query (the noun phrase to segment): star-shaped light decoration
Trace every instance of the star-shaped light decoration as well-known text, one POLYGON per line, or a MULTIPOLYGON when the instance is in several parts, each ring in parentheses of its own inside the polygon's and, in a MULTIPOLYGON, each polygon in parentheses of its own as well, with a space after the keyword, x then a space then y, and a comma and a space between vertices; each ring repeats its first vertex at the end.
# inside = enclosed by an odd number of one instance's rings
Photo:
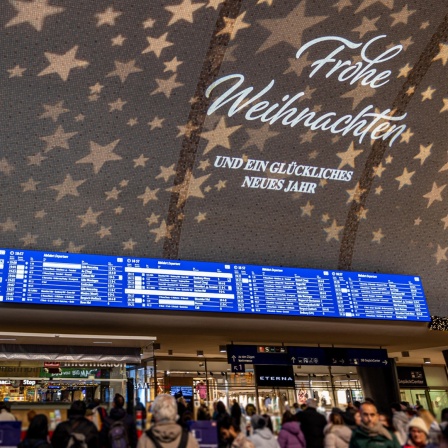
POLYGON ((175 72, 170 78, 166 79, 162 79, 156 78, 155 80, 158 86, 156 89, 151 92, 151 95, 154 95, 158 93, 162 93, 167 97, 165 98, 170 98, 171 95, 173 90, 184 85, 183 83, 180 83, 176 81, 177 75, 175 72))
POLYGON ((37 243, 38 235, 34 235, 29 232, 28 232, 25 236, 19 239, 23 244, 25 246, 31 246, 37 243))
POLYGON ((299 59, 295 58, 288 58, 289 68, 283 72, 283 74, 287 74, 292 72, 294 73, 300 78, 302 75, 303 70, 308 67, 313 63, 313 59, 309 60, 308 58, 309 52, 305 52, 307 53, 302 54, 299 59))
POLYGON ((375 25, 376 23, 380 18, 380 16, 376 17, 377 18, 370 19, 364 16, 362 19, 362 23, 351 31, 359 33, 359 39, 361 39, 367 34, 378 30, 377 26, 375 25))
POLYGON ((119 195, 121 192, 121 190, 118 190, 115 186, 110 190, 105 192, 106 197, 106 201, 111 200, 117 200, 119 195))
POLYGON ((103 25, 115 26, 116 19, 122 15, 122 12, 114 10, 114 8, 109 6, 106 10, 100 13, 94 14, 97 19, 97 27, 101 27, 103 25))
POLYGON ((426 100, 431 100, 433 99, 432 96, 436 89, 434 89, 430 86, 428 86, 428 87, 425 91, 421 93, 422 97, 422 102, 426 100))
POLYGON ((414 43, 412 39, 412 36, 410 36, 406 39, 400 40, 400 44, 404 47, 403 48, 405 52, 411 44, 412 45, 414 43))
POLYGON ((23 192, 32 191, 36 191, 37 189, 37 185, 42 182, 36 181, 31 177, 25 182, 20 184, 23 192))
POLYGON ((179 194, 177 206, 181 207, 189 197, 204 198, 204 195, 201 189, 202 184, 209 178, 211 174, 206 175, 196 178, 192 174, 191 170, 188 170, 182 183, 174 186, 166 190, 169 191, 174 192, 179 194))
POLYGON ((48 4, 50 0, 9 0, 9 3, 13 6, 17 13, 5 26, 5 28, 24 23, 28 23, 39 32, 42 31, 46 17, 61 13, 66 9, 62 7, 52 6, 48 4))
POLYGON ((160 118, 157 116, 156 116, 147 124, 150 126, 150 130, 155 130, 153 129, 160 128, 160 130, 163 126, 163 122, 166 120, 164 118, 160 118))
POLYGON ((208 213, 203 212, 199 212, 197 216, 194 218, 197 222, 198 223, 202 222, 202 221, 206 220, 206 214, 208 213))
POLYGON ((266 123, 260 128, 255 129, 251 128, 246 128, 245 130, 249 137, 245 144, 241 148, 241 150, 254 146, 256 146, 262 153, 264 150, 268 139, 278 136, 279 132, 272 131, 268 123, 266 123))
POLYGON ((443 105, 442 109, 438 112, 441 113, 447 111, 448 111, 448 98, 443 98, 443 105))
POLYGON ((126 250, 133 251, 135 247, 137 244, 131 237, 130 239, 122 243, 123 250, 126 250))
POLYGON ((97 236, 98 234, 100 238, 103 239, 103 238, 111 235, 111 228, 113 227, 109 226, 110 227, 101 226, 100 230, 96 232, 97 236))
POLYGON ((161 179, 161 178, 166 182, 172 177, 176 175, 175 164, 172 164, 172 165, 168 167, 160 166, 160 172, 156 177, 156 179, 161 179))
POLYGON ((173 43, 167 40, 168 31, 166 33, 157 38, 147 37, 147 40, 149 44, 147 48, 142 51, 142 54, 150 53, 151 52, 155 54, 158 59, 161 55, 162 51, 166 48, 173 45, 173 43))
POLYGON ((33 155, 27 156, 28 160, 28 165, 35 166, 40 166, 43 161, 47 159, 47 157, 45 157, 41 154, 43 153, 37 153, 33 155))
POLYGON ((436 258, 436 264, 438 264, 442 261, 447 261, 447 258, 446 253, 448 249, 448 246, 444 248, 442 248, 438 243, 436 253, 432 255, 436 258))
POLYGON ((94 225, 98 224, 98 217, 103 213, 102 211, 96 212, 93 211, 92 207, 88 207, 88 208, 85 214, 76 216, 81 220, 81 223, 80 228, 84 227, 88 225, 94 225))
POLYGON ((175 56, 172 60, 165 62, 164 63, 165 67, 164 72, 170 72, 168 71, 175 73, 177 72, 177 67, 182 64, 183 64, 183 61, 178 60, 177 56, 175 56))
POLYGON ((244 22, 244 18, 247 12, 246 11, 241 14, 235 19, 224 17, 223 16, 224 26, 217 34, 217 36, 225 34, 230 34, 233 40, 238 32, 251 26, 250 23, 244 22))
POLYGON ((397 77, 397 78, 404 77, 408 77, 409 74, 412 69, 412 67, 408 64, 410 63, 406 63, 406 64, 404 67, 400 68, 399 73, 397 77))
POLYGON ((110 77, 117 76, 119 77, 121 82, 124 83, 130 74, 135 73, 142 72, 143 70, 135 65, 135 59, 126 62, 114 61, 115 66, 115 70, 107 74, 106 77, 110 77))
POLYGON ((215 129, 201 133, 201 137, 208 141, 203 153, 205 155, 217 146, 222 146, 225 148, 230 149, 231 145, 229 137, 241 127, 241 125, 231 127, 227 127, 225 122, 225 118, 221 117, 215 129))
POLYGON ((167 238, 170 239, 171 237, 171 233, 170 233, 172 229, 171 226, 167 226, 166 221, 162 219, 160 226, 157 228, 151 229, 150 232, 151 233, 155 234, 155 241, 156 243, 163 239, 167 238))
POLYGON ((202 3, 194 3, 190 0, 183 0, 180 4, 168 6, 164 8, 172 14, 172 16, 168 23, 168 27, 176 23, 181 20, 184 20, 190 23, 193 23, 193 13, 197 10, 203 7, 205 5, 202 3))
POLYGON ((60 115, 69 112, 69 109, 65 109, 63 106, 64 100, 57 102, 53 105, 49 105, 45 104, 43 106, 45 110, 45 112, 40 115, 39 114, 39 118, 50 118, 55 122, 58 120, 60 115))
POLYGON ((382 165, 382 162, 379 162, 381 163, 377 166, 374 166, 373 169, 373 175, 378 177, 381 178, 382 174, 386 169, 387 168, 382 165))
POLYGON ((375 4, 380 3, 386 7, 392 10, 394 6, 394 0, 363 0, 355 12, 355 14, 357 14, 375 4))
POLYGON ((409 10, 407 3, 402 9, 402 10, 396 13, 391 13, 390 16, 394 19, 392 25, 391 23, 391 27, 395 26, 400 23, 407 25, 409 17, 417 11, 415 10, 409 10))
POLYGON ((90 154, 80 159, 75 163, 80 164, 85 164, 92 163, 94 172, 96 174, 100 171, 104 164, 108 162, 117 161, 123 158, 117 154, 113 152, 120 140, 118 139, 104 146, 100 145, 94 141, 90 141, 90 154))
POLYGON ((338 227, 337 222, 334 218, 332 223, 329 227, 322 229, 327 233, 326 240, 328 242, 329 242, 333 239, 337 241, 339 241, 340 233, 344 227, 345 226, 339 226, 338 227))
POLYGON ((365 86, 360 83, 359 82, 355 88, 341 95, 341 98, 352 98, 352 110, 354 110, 364 99, 375 96, 376 91, 369 86, 365 86))
POLYGON ((309 200, 306 205, 300 207, 301 209, 301 216, 307 216, 311 217, 312 213, 312 211, 315 207, 314 204, 313 206, 309 200))
POLYGON ((46 142, 46 146, 43 151, 46 153, 57 147, 65 149, 69 149, 69 145, 68 140, 77 134, 77 132, 65 132, 62 126, 60 124, 52 135, 40 137, 40 139, 46 142))
POLYGON ((358 220, 364 219, 365 220, 367 219, 367 215, 368 209, 366 209, 362 205, 356 213, 356 217, 357 215, 358 220))
POLYGON ((155 21, 155 20, 150 17, 148 17, 143 23, 143 27, 144 29, 153 28, 155 21))
POLYGON ((355 168, 355 158, 360 155, 363 151, 364 150, 355 150, 354 146, 354 142, 351 142, 351 143, 348 149, 344 152, 340 152, 336 154, 341 160, 338 169, 340 169, 347 165, 353 168, 355 168))
POLYGON ((20 65, 17 65, 10 69, 7 70, 9 74, 9 78, 20 77, 22 77, 24 72, 28 69, 20 67, 20 65))
POLYGON ((76 59, 76 54, 79 46, 74 46, 74 47, 62 55, 48 52, 44 53, 50 65, 39 73, 38 76, 43 76, 55 73, 58 74, 63 81, 67 81, 71 70, 77 68, 85 68, 90 64, 84 60, 80 60, 76 59))
POLYGON ((63 246, 61 245, 65 242, 60 238, 58 238, 52 242, 53 246, 58 247, 63 246))
POLYGON ((148 221, 148 226, 150 226, 154 224, 158 224, 160 217, 160 215, 157 215, 153 212, 152 212, 150 217, 146 218, 147 223, 148 221))
POLYGON ((377 231, 373 231, 372 233, 373 235, 372 242, 376 242, 379 244, 380 244, 382 239, 383 239, 385 235, 383 233, 381 228, 380 227, 377 231))
POLYGON ((365 189, 360 188, 359 181, 352 190, 346 190, 347 194, 348 192, 349 197, 347 200, 347 204, 351 203, 353 201, 359 203, 362 195, 365 191, 365 189))
POLYGON ((282 42, 286 42, 291 45, 294 49, 298 50, 302 45, 302 40, 304 31, 315 26, 329 17, 327 16, 306 16, 306 1, 302 0, 286 17, 263 19, 258 22, 271 33, 258 50, 257 53, 268 49, 282 42))
POLYGON ((49 187, 49 188, 54 190, 58 192, 56 199, 57 202, 68 195, 74 196, 78 197, 79 195, 78 189, 86 180, 86 179, 75 181, 70 174, 67 174, 64 180, 61 184, 54 185, 49 187))
POLYGON ((0 172, 4 174, 9 176, 14 170, 14 166, 10 164, 10 163, 6 158, 2 158, 1 160, 0 158, 0 172))
POLYGON ((408 185, 412 185, 411 177, 415 174, 415 171, 408 172, 407 168, 405 167, 402 174, 399 176, 395 178, 399 183, 398 190, 400 190, 403 186, 408 185))
POLYGON ((445 66, 448 60, 448 44, 442 43, 440 44, 439 45, 439 53, 434 57, 433 61, 441 60, 443 65, 444 66, 445 66))
POLYGON ((35 218, 38 219, 44 219, 47 214, 44 209, 43 209, 36 211, 36 213, 34 215, 35 218))
POLYGON ((145 192, 137 197, 137 198, 142 200, 143 202, 143 206, 147 205, 148 202, 153 201, 157 201, 158 199, 157 194, 160 189, 159 188, 151 190, 149 187, 145 187, 145 192))
POLYGON ((448 215, 445 216, 445 217, 440 220, 444 223, 444 230, 446 230, 448 226, 448 215))
POLYGON ((18 221, 13 221, 11 217, 7 217, 7 218, 4 222, 0 222, 0 228, 2 231, 3 232, 13 232, 17 231, 18 221))
POLYGON ((427 208, 428 208, 432 205, 434 201, 442 201, 442 197, 441 192, 445 189, 446 185, 446 184, 443 185, 439 187, 437 186, 436 182, 433 182, 433 185, 431 191, 424 195, 423 196, 423 197, 428 199, 428 203, 427 208))
POLYGON ((120 98, 119 97, 116 101, 109 103, 108 102, 109 108, 109 112, 118 111, 122 111, 125 104, 126 106, 127 102, 128 101, 124 101, 120 98))
POLYGON ((420 159, 420 162, 422 166, 423 164, 427 158, 431 155, 431 149, 433 145, 432 142, 429 146, 420 145, 419 149, 419 153, 413 158, 416 159, 420 159))
POLYGON ((338 13, 340 13, 344 8, 353 6, 351 0, 339 0, 337 3, 332 5, 334 7, 338 9, 338 13))
POLYGON ((146 162, 150 159, 143 156, 145 155, 141 154, 138 158, 133 159, 134 164, 134 168, 140 167, 144 167, 146 166, 146 162))
POLYGON ((405 132, 404 131, 401 135, 400 143, 409 143, 410 139, 414 134, 409 127, 408 127, 405 132))
POLYGON ((126 39, 126 37, 125 37, 120 34, 120 35, 117 36, 113 38, 111 38, 111 42, 112 46, 123 46, 123 44, 126 39))

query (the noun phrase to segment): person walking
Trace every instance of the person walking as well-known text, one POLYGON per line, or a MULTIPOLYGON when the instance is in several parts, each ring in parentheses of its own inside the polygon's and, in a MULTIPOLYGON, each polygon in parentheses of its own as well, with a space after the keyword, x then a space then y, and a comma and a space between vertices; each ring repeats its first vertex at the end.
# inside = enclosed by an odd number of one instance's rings
POLYGON ((407 433, 407 429, 409 421, 408 415, 402 410, 402 406, 398 403, 393 403, 390 405, 392 414, 392 422, 394 427, 397 432, 396 436, 400 445, 404 445, 406 442, 408 434, 407 433))
POLYGON ((348 448, 352 434, 352 430, 345 424, 342 414, 334 411, 329 418, 329 422, 324 429, 324 448, 348 448))
POLYGON ((290 411, 286 411, 282 417, 282 423, 280 432, 279 432, 277 440, 280 448, 306 448, 307 446, 304 434, 301 429, 301 425, 296 421, 297 415, 294 416, 290 411))
POLYGON ((386 428, 380 423, 376 406, 374 404, 365 402, 360 407, 361 424, 360 427, 354 430, 350 441, 349 448, 400 448, 400 445, 396 437, 386 428))
POLYGON ((55 448, 66 448, 69 442, 71 437, 75 437, 77 441, 80 435, 89 448, 99 448, 99 433, 94 423, 85 418, 86 410, 86 403, 80 400, 76 400, 72 404, 67 413, 69 419, 58 424, 51 439, 51 445, 55 448))
POLYGON ((177 404, 173 396, 166 394, 159 394, 152 404, 151 411, 154 422, 150 429, 143 433, 138 442, 137 448, 199 448, 198 442, 191 433, 183 429, 176 421, 178 417, 177 404))
POLYGON ((255 448, 254 443, 250 440, 241 432, 240 425, 236 422, 228 415, 221 419, 218 423, 218 429, 221 439, 225 444, 228 448, 255 448))
POLYGON ((16 421, 16 417, 10 412, 9 413, 9 409, 6 403, 4 402, 0 402, 0 421, 16 421))
POLYGON ((429 434, 429 430, 426 423, 423 419, 419 417, 415 417, 409 422, 408 427, 408 435, 407 442, 405 443, 403 448, 436 448, 438 445, 430 443, 429 434))
POLYGON ((137 432, 135 420, 132 415, 128 414, 124 408, 125 402, 124 397, 120 394, 117 393, 114 398, 113 402, 113 406, 110 411, 109 416, 104 419, 103 425, 100 434, 101 448, 113 448, 118 445, 122 446, 124 444, 131 448, 136 448, 137 444, 137 432))
POLYGON ((32 419, 29 426, 24 440, 19 443, 18 448, 51 448, 48 438, 48 420, 45 414, 37 414, 32 419))
POLYGON ((230 409, 230 414, 236 424, 237 423, 241 428, 241 421, 242 413, 241 408, 237 400, 235 399, 233 399, 233 403, 230 409))
POLYGON ((425 409, 420 409, 418 412, 418 416, 424 421, 428 429, 428 442, 432 444, 438 444, 441 438, 441 430, 440 426, 434 416, 431 412, 425 409))
POLYGON ((305 437, 307 448, 324 448, 324 429, 327 425, 327 421, 325 417, 317 411, 317 401, 311 398, 306 401, 307 407, 303 412, 296 414, 296 419, 300 422, 303 433, 305 437))
POLYGON ((249 440, 254 444, 255 448, 280 448, 279 444, 272 432, 267 425, 267 420, 262 416, 256 414, 251 417, 251 425, 253 429, 253 433, 249 440))

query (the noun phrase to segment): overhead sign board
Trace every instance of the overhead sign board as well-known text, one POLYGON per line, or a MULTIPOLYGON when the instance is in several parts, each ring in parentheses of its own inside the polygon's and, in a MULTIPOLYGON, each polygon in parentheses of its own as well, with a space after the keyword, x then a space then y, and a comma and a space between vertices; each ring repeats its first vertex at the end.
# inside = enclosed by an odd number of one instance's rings
MULTIPOLYGON (((58 305, 188 311, 234 313, 261 315, 305 316, 417 321, 425 322, 431 320, 429 314, 420 278, 415 276, 336 271, 220 263, 140 258, 0 249, 0 302, 20 304, 58 305)), ((269 347, 275 354, 282 353, 282 348, 269 347)))
POLYGON ((336 348, 326 347, 309 347, 287 346, 284 353, 260 352, 257 346, 247 345, 227 345, 227 359, 230 364, 279 365, 312 365, 345 366, 360 366, 383 367, 389 364, 387 350, 381 349, 336 348))

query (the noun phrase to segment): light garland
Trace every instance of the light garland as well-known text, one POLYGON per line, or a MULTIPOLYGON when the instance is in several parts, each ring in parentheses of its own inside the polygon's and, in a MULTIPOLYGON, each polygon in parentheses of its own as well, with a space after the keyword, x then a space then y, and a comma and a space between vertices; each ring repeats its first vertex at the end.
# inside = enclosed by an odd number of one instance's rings
POLYGON ((431 320, 428 325, 429 330, 442 331, 448 331, 448 318, 446 317, 435 316, 431 316, 431 320))

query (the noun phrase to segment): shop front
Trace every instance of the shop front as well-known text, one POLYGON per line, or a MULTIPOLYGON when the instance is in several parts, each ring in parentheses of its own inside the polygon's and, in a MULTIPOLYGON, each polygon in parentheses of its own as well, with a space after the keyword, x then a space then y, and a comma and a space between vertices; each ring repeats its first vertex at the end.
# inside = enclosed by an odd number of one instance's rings
POLYGON ((440 421, 441 413, 443 409, 448 407, 448 383, 446 366, 397 366, 398 381, 400 386, 400 393, 402 401, 406 401, 412 406, 420 406, 433 412, 437 419, 440 421))

